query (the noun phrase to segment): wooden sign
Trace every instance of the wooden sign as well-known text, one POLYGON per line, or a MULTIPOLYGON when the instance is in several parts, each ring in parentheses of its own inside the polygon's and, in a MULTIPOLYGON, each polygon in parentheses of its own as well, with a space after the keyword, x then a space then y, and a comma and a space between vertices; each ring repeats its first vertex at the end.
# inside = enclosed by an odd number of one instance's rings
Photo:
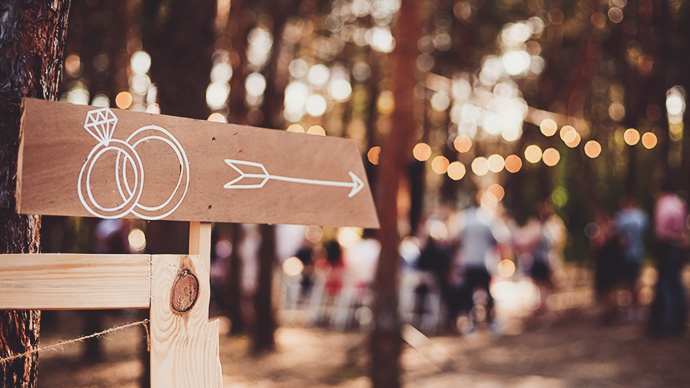
POLYGON ((23 99, 22 132, 18 166, 17 211, 24 214, 141 218, 151 220, 167 220, 303 224, 377 228, 378 220, 358 148, 353 140, 292 133, 167 116, 31 99, 23 99))

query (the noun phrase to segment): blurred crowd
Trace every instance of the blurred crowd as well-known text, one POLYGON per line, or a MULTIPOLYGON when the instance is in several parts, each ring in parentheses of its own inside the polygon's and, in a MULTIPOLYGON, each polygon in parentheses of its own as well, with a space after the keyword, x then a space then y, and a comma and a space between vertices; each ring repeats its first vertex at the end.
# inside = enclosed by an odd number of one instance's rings
MULTIPOLYGON (((563 249, 568 237, 567 227, 548 202, 540 203, 532 217, 520 225, 488 193, 480 192, 467 207, 458 211, 438 207, 423 219, 415 235, 404 238, 401 244, 400 309, 402 320, 426 332, 456 332, 465 334, 480 330, 498 334, 505 330, 505 324, 496 313, 496 297, 524 309, 523 317, 538 322, 553 319, 548 297, 568 281, 564 268, 563 249)), ((591 284, 603 324, 619 320, 637 322, 647 320, 650 334, 657 336, 682 333, 686 325, 686 294, 681 278, 687 247, 687 212, 685 202, 667 186, 658 190, 656 205, 651 217, 630 198, 623 199, 615 211, 597 210, 593 219, 583 231, 590 241, 591 284), (643 263, 652 263, 658 274, 651 305, 641 304, 639 281, 643 263), (626 303, 621 303, 621 294, 626 295, 626 303)), ((348 228, 331 229, 297 226, 278 226, 277 243, 282 272, 283 313, 306 312, 306 322, 317 326, 326 324, 339 329, 365 325, 371 320, 372 285, 381 248, 373 231, 348 228)), ((253 226, 245 226, 245 237, 239 247, 243 257, 255 257, 261 238, 253 226)), ((256 277, 250 260, 245 260, 243 287, 251 294, 256 277)), ((225 272, 217 268, 223 263, 222 258, 215 263, 217 276, 225 272)))

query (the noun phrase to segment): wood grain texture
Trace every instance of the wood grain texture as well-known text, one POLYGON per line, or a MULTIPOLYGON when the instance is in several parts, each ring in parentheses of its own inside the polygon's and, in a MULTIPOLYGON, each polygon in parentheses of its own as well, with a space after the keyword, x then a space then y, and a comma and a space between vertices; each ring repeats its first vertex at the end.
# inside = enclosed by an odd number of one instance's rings
POLYGON ((207 260, 197 255, 184 256, 174 255, 154 256, 151 313, 151 387, 156 388, 192 388, 199 387, 222 388, 222 376, 219 358, 219 330, 218 321, 208 322, 208 311, 210 298, 209 267, 207 260), (180 313, 173 311, 171 301, 171 291, 175 283, 184 271, 194 274, 199 281, 199 294, 196 302, 190 310, 180 313))
MULTIPOLYGON (((150 212, 149 216, 171 213, 163 218, 168 220, 302 224, 345 226, 378 227, 378 221, 360 152, 355 141, 341 138, 316 136, 166 116, 111 109, 118 120, 113 131, 111 143, 101 142, 85 130, 86 116, 94 107, 26 99, 23 103, 22 134, 17 192, 18 211, 25 214, 92 216, 78 196, 78 189, 92 191, 92 199, 104 208, 115 208, 124 204, 127 209, 135 202, 151 209, 163 204, 161 211, 150 212), (231 190, 223 186, 243 175, 226 163, 226 159, 263 164, 268 174, 274 177, 262 183, 263 179, 244 175, 231 190), (127 167, 128 184, 137 198, 132 198, 116 186, 116 176, 124 176, 116 170, 118 154, 130 158, 127 167), (183 167, 168 135, 156 130, 136 131, 147 126, 163 127, 178 142, 188 159, 188 169, 183 167), (324 181, 354 185, 351 173, 362 180, 363 189, 350 197, 352 187, 323 185, 324 181), (184 186, 188 176, 189 189, 180 201, 179 181, 184 186), (92 168, 88 182, 79 176, 85 166, 92 168), (293 178, 313 180, 310 184, 289 180, 293 178), (237 184, 261 186, 252 188, 236 188, 237 184), (135 172, 145 178, 138 181, 134 179, 135 172)), ((262 174, 262 168, 246 165, 240 168, 246 174, 262 174)), ((126 213, 124 217, 135 218, 135 213, 126 213)), ((85 201, 90 205, 91 199, 84 193, 85 201)))
POLYGON ((100 255, 78 254, 0 254, 0 309, 34 309, 49 310, 72 309, 108 309, 135 308, 145 309, 150 307, 150 255, 100 255))

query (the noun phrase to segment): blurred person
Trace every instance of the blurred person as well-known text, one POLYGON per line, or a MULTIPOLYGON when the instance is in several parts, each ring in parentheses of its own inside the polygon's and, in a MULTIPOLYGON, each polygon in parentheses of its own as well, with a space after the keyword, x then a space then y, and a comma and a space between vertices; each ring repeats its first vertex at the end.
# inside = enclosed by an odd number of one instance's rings
POLYGON ((610 214, 608 211, 602 209, 595 211, 595 231, 590 232, 590 241, 595 260, 595 289, 599 305, 601 309, 601 318, 603 323, 607 324, 612 323, 615 317, 616 308, 615 293, 615 288, 618 282, 618 275, 623 262, 622 255, 622 250, 620 239, 610 214))
POLYGON ((539 303, 534 313, 534 317, 546 315, 548 310, 546 301, 553 291, 554 287, 554 275, 560 268, 560 261, 563 242, 565 238, 565 227, 562 220, 555 213, 552 206, 546 202, 542 202, 538 207, 538 224, 536 227, 536 235, 531 246, 531 262, 529 266, 529 275, 539 291, 539 303))
MULTIPOLYGON (((459 235, 459 245, 452 264, 453 285, 455 286, 457 298, 455 308, 450 312, 456 314, 466 306, 469 310, 469 314, 473 324, 473 331, 482 319, 489 323, 492 330, 498 329, 493 317, 494 300, 490 292, 491 274, 488 269, 496 259, 498 241, 493 231, 494 217, 490 210, 485 207, 475 206, 464 211, 462 216, 463 222, 459 235), (485 314, 481 314, 482 309, 478 309, 479 302, 476 291, 482 291, 485 295, 485 314)), ((456 318, 456 315, 449 318, 456 318)))
POLYGON ((656 255, 658 278, 655 289, 655 298, 652 304, 651 317, 651 334, 655 336, 662 336, 670 334, 680 335, 685 330, 686 320, 686 303, 684 290, 680 277, 684 262, 684 249, 687 244, 686 222, 687 208, 685 201, 675 194, 669 182, 665 182, 657 193, 657 198, 654 213, 654 238, 656 246, 656 255))
POLYGON ((641 312, 639 304, 639 293, 637 282, 640 272, 641 263, 645 252, 644 237, 648 229, 649 223, 647 214, 641 209, 637 205, 634 199, 630 197, 626 197, 623 201, 621 210, 614 215, 614 223, 620 238, 623 259, 620 277, 620 281, 623 286, 631 295, 631 305, 627 312, 627 320, 636 321, 641 319, 641 312))

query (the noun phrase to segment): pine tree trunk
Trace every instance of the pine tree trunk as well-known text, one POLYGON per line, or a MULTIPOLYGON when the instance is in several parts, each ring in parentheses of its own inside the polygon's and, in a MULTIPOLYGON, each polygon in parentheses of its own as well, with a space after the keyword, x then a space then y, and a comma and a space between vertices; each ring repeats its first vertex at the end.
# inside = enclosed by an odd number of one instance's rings
POLYGON ((400 321, 398 313, 398 293, 400 262, 398 245, 400 241, 398 229, 398 198, 399 183, 411 156, 411 139, 416 128, 414 93, 416 73, 417 42, 420 34, 421 22, 419 14, 421 0, 411 0, 402 3, 396 29, 396 45, 393 55, 392 83, 395 100, 395 109, 392 117, 394 130, 387 136, 381 155, 377 204, 381 226, 379 237, 381 244, 381 251, 374 286, 375 299, 374 306, 374 328, 370 338, 371 359, 369 372, 373 387, 395 388, 400 386, 400 362, 401 346, 400 321))
MULTIPOLYGON (((22 97, 32 97, 55 100, 57 93, 63 60, 63 52, 70 0, 55 0, 50 2, 30 0, 6 0, 0 6, 0 84, 0 226, 0 253, 14 253, 39 252, 40 216, 19 216, 15 212, 16 162, 19 142, 20 106, 22 97)), ((33 349, 38 345, 40 324, 40 311, 0 311, 0 357, 6 357, 33 349)), ((37 383, 38 354, 9 361, 0 368, 0 382, 3 387, 35 387, 37 383)))

